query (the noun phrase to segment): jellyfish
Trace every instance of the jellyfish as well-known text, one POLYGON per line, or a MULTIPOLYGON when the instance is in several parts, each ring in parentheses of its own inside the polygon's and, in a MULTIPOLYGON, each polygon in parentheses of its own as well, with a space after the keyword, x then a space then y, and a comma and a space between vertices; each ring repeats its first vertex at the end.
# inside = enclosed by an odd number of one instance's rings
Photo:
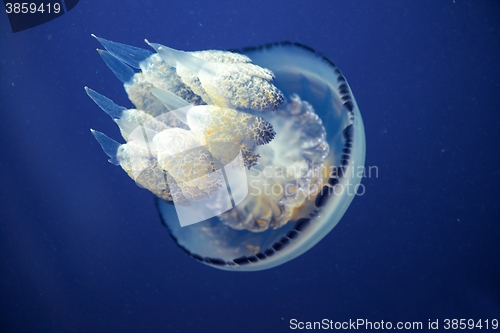
POLYGON ((117 43, 93 35, 104 47, 97 52, 122 84, 133 106, 129 108, 115 104, 112 100, 89 88, 85 89, 90 98, 115 121, 125 142, 119 142, 96 130, 90 129, 113 165, 119 166, 141 187, 153 192, 161 221, 177 245, 189 256, 206 265, 229 271, 257 271, 279 266, 308 251, 335 227, 356 195, 363 175, 365 155, 365 141, 364 126, 359 109, 346 79, 334 63, 311 48, 298 43, 282 42, 230 51, 212 50, 185 52, 145 40, 152 50, 117 43))

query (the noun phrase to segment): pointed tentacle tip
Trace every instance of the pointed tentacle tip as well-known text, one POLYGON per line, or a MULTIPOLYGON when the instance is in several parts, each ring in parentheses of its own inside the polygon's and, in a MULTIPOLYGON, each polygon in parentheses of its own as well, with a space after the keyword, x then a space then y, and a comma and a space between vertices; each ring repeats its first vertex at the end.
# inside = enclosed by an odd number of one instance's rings
POLYGON ((149 42, 149 41, 148 39, 144 39, 144 41, 145 43, 156 51, 158 50, 155 48, 154 43, 149 42))
POLYGON ((158 53, 159 51, 163 49, 162 45, 157 43, 153 43, 149 42, 150 41, 146 39, 144 40, 146 44, 147 44, 152 48, 158 53))
POLYGON ((106 97, 87 87, 84 88, 89 97, 105 112, 113 119, 117 118, 121 118, 123 111, 127 109, 122 106, 116 104, 110 99, 106 97))
POLYGON ((175 59, 174 56, 173 58, 171 53, 179 52, 183 52, 168 47, 161 44, 149 42, 146 38, 145 41, 145 42, 159 54, 162 55, 169 55, 169 58, 172 58, 173 61, 175 61, 175 59))
POLYGON ((91 33, 91 37, 95 38, 97 41, 102 42, 100 41, 104 39, 102 38, 97 36, 93 33, 91 33))
POLYGON ((108 159, 108 162, 118 166, 119 162, 117 158, 117 151, 121 144, 110 138, 108 136, 101 132, 95 130, 91 128, 90 130, 95 139, 97 140, 103 150, 110 159, 108 159))
POLYGON ((96 39, 100 42, 103 40, 106 41, 104 38, 98 36, 93 33, 91 33, 91 36, 96 39))

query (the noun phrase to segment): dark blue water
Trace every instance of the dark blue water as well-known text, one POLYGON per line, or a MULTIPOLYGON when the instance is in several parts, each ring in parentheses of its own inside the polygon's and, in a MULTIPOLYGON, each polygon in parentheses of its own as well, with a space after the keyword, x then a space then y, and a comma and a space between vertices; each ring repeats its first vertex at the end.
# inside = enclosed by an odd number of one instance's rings
POLYGON ((72 11, 42 26, 12 34, 6 15, 0 14, 0 66, 0 331, 6 332, 289 332, 291 319, 316 322, 325 319, 341 322, 360 319, 376 322, 427 322, 438 320, 442 329, 446 319, 500 319, 500 148, 500 5, 495 1, 464 0, 428 1, 254 1, 81 1, 72 11), (184 50, 237 48, 282 40, 298 41, 314 48, 336 62, 348 79, 364 118, 367 140, 367 166, 378 166, 378 175, 363 180, 367 193, 356 198, 339 224, 322 242, 300 257, 275 269, 253 273, 224 272, 198 263, 179 250, 161 224, 150 193, 137 187, 121 170, 106 162, 106 156, 90 133, 91 127, 119 138, 118 129, 84 92, 86 84, 123 105, 130 106, 122 87, 97 54, 98 43, 89 34, 144 48, 143 38, 184 50))

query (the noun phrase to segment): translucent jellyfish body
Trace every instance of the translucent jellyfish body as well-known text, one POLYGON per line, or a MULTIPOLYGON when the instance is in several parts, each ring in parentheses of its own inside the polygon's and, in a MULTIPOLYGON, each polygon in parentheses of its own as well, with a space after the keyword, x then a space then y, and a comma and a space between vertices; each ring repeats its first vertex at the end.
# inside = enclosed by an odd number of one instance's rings
POLYGON ((365 152, 364 128, 359 110, 345 78, 333 63, 305 46, 289 43, 278 43, 231 52, 214 50, 193 52, 176 51, 160 44, 148 43, 157 53, 96 37, 107 50, 98 50, 104 61, 122 82, 134 108, 128 109, 114 104, 111 100, 88 88, 87 93, 118 124, 125 143, 120 143, 97 131, 92 132, 113 164, 118 165, 140 186, 154 192, 162 221, 179 247, 196 260, 211 266, 226 270, 254 271, 275 267, 304 253, 322 239, 340 220, 354 197, 363 175, 365 152))

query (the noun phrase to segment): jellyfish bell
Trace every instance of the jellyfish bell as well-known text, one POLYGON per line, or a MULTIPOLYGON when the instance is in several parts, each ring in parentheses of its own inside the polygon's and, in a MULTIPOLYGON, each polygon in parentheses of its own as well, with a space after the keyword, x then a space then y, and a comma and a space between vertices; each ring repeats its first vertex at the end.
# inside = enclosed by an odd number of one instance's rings
POLYGON ((202 263, 225 270, 242 271, 256 271, 278 266, 304 253, 326 236, 339 221, 352 201, 361 180, 365 156, 364 127, 358 107, 345 78, 333 62, 300 44, 277 43, 230 52, 213 50, 192 52, 177 51, 158 44, 148 43, 158 53, 97 38, 106 49, 98 53, 123 84, 136 109, 127 109, 86 87, 87 93, 117 123, 126 142, 122 145, 97 130, 92 132, 113 164, 119 165, 141 186, 155 194, 158 211, 173 240, 189 255, 202 263))

